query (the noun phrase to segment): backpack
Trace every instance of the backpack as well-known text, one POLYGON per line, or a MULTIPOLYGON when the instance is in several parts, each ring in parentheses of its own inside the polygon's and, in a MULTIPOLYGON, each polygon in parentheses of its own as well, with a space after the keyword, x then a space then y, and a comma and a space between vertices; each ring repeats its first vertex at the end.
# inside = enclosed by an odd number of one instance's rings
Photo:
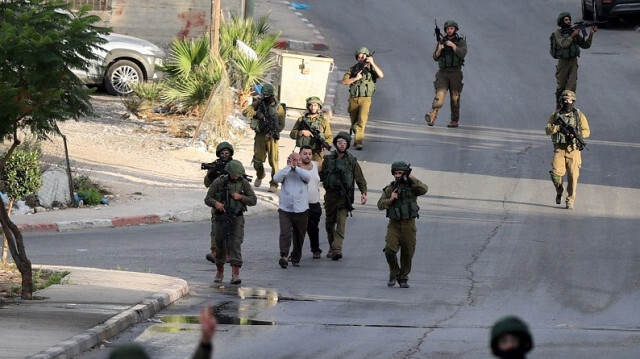
POLYGON ((552 32, 550 36, 550 55, 555 59, 559 59, 561 55, 562 49, 555 39, 555 32, 552 32))

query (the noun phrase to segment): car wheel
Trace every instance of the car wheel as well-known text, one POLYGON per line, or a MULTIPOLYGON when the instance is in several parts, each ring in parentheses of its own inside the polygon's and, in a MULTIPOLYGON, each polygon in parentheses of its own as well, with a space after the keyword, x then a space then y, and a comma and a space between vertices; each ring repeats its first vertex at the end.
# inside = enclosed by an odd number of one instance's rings
MULTIPOLYGON (((592 10, 587 9, 587 6, 584 0, 582 2, 582 16, 584 20, 593 20, 594 18, 594 14, 592 10)), ((595 8, 595 1, 592 3, 595 8)))
POLYGON ((104 82, 105 87, 108 93, 117 96, 125 96, 133 92, 130 85, 142 82, 144 79, 143 73, 139 66, 133 62, 128 60, 118 60, 109 67, 104 82))

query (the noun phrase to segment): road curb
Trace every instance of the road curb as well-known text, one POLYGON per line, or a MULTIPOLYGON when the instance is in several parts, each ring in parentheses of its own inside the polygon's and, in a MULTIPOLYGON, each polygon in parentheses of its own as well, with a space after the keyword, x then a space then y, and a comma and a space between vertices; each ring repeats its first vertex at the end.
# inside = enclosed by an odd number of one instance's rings
POLYGON ((162 291, 151 296, 140 303, 133 306, 103 323, 92 328, 83 333, 79 334, 29 358, 36 359, 65 359, 74 357, 98 345, 104 341, 120 333, 132 325, 139 323, 147 319, 177 300, 185 296, 189 291, 188 285, 186 281, 180 278, 173 277, 173 284, 162 291))

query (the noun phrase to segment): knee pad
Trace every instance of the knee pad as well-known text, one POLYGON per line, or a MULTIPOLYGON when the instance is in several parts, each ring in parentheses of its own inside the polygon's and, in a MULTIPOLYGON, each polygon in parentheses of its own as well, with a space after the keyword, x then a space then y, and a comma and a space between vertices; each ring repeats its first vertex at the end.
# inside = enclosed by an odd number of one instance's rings
POLYGON ((397 262, 396 252, 395 252, 388 248, 385 248, 383 251, 388 261, 392 261, 396 260, 397 262))
POLYGON ((550 177, 554 185, 558 186, 562 185, 562 177, 557 175, 552 172, 554 171, 549 171, 550 177))

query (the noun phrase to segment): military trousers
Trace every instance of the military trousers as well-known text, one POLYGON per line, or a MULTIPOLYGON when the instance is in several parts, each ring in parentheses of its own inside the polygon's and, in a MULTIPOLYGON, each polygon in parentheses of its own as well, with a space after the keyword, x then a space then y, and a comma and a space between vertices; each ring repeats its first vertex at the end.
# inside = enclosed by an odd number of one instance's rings
POLYGON ((256 133, 254 139, 254 156, 252 161, 255 169, 257 178, 262 180, 265 176, 264 163, 268 158, 268 162, 271 167, 271 178, 270 185, 277 185, 275 181, 273 181, 273 177, 279 170, 279 154, 278 141, 277 141, 263 133, 256 133))
POLYGON ((415 218, 400 220, 390 218, 387 228, 387 233, 385 239, 385 246, 384 250, 386 259, 389 267, 390 275, 400 280, 407 280, 412 268, 412 259, 414 255, 416 246, 416 230, 415 218), (398 264, 397 253, 400 252, 400 264, 398 264))
POLYGON ((350 116, 351 126, 355 134, 354 144, 362 144, 365 137, 365 130, 369 115, 371 103, 372 103, 372 97, 349 97, 348 110, 350 116))
POLYGON ((432 108, 429 115, 434 122, 439 112, 443 106, 447 92, 451 93, 450 94, 451 120, 459 121, 460 113, 460 98, 463 87, 463 75, 462 71, 458 69, 452 70, 441 70, 436 73, 434 84, 435 92, 435 97, 432 103, 432 108))
POLYGON ((214 221, 215 226, 217 251, 216 254, 216 265, 227 263, 226 256, 227 249, 230 253, 229 262, 231 266, 242 266, 242 259, 241 246, 243 242, 245 221, 244 216, 236 216, 229 225, 221 221, 214 221))
POLYGON ((326 227, 328 241, 330 246, 330 250, 342 250, 345 234, 346 222, 348 214, 346 207, 346 197, 335 191, 329 191, 327 190, 324 197, 325 203, 325 229, 326 227))
POLYGON ((552 167, 551 176, 558 195, 563 195, 563 188, 562 177, 567 175, 567 194, 566 203, 574 203, 580 168, 582 163, 581 152, 572 146, 567 147, 569 148, 557 147, 554 150, 554 154, 552 160, 552 167))
POLYGON ((302 249, 306 231, 308 218, 308 210, 299 213, 293 212, 289 212, 278 209, 279 217, 280 233, 279 238, 280 256, 287 257, 291 248, 291 261, 295 263, 299 262, 301 258, 302 249))
POLYGON ((311 252, 316 253, 316 252, 321 253, 322 251, 319 246, 319 225, 322 214, 322 208, 320 203, 309 203, 309 212, 307 226, 307 233, 309 237, 311 252))
POLYGON ((556 68, 556 74, 555 74, 557 82, 556 97, 556 101, 559 102, 560 97, 561 93, 565 90, 570 90, 575 93, 577 85, 578 59, 577 56, 573 58, 565 59, 559 59, 556 68))

